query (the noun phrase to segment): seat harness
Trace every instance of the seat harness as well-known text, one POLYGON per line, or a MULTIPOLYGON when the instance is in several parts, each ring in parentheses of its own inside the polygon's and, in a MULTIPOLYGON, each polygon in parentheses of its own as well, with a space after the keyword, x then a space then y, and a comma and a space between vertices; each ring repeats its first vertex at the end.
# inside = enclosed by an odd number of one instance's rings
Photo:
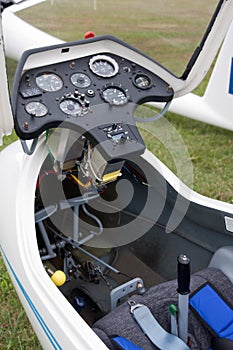
MULTIPOLYGON (((190 308, 196 315, 203 324, 210 332, 213 336, 215 340, 212 344, 220 344, 220 348, 216 345, 212 346, 212 350, 223 349, 222 345, 226 340, 230 350, 233 349, 233 308, 215 288, 210 283, 206 283, 191 295, 189 302, 190 308)), ((168 333, 158 322, 154 317, 148 307, 142 304, 138 304, 133 301, 129 301, 130 311, 143 332, 155 346, 162 350, 190 350, 190 348, 179 338, 173 334, 168 333)), ((140 350, 142 349, 123 337, 114 337, 113 341, 117 344, 120 349, 127 350, 140 350)))
MULTIPOLYGON (((148 337, 153 344, 162 350, 190 350, 190 348, 178 337, 166 331, 158 322, 152 314, 148 307, 142 304, 138 304, 133 301, 129 301, 130 309, 131 314, 133 315, 135 320, 138 324, 142 330, 144 334, 148 337)), ((127 350, 134 350, 141 349, 132 343, 128 340, 122 337, 114 337, 112 340, 118 345, 120 349, 127 350)))
MULTIPOLYGON (((233 349, 233 308, 216 289, 216 288, 209 283, 206 283, 193 293, 191 297, 189 302, 190 308, 204 325, 208 329, 215 339, 219 338, 217 342, 216 341, 213 343, 219 344, 219 349, 227 348, 220 344, 226 340, 229 345, 232 341, 231 349, 233 349)), ((217 344, 217 346, 212 349, 218 349, 217 344)))

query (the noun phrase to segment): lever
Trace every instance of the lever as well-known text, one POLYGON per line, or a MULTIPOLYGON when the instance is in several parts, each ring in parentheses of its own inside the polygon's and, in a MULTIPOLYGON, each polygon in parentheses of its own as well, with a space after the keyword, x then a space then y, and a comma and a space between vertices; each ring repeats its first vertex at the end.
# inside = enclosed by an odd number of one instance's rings
POLYGON ((187 345, 188 335, 188 317, 189 305, 190 283, 190 260, 186 255, 182 254, 178 256, 177 261, 178 262, 177 267, 177 272, 178 286, 177 290, 178 294, 178 320, 179 336, 187 345))

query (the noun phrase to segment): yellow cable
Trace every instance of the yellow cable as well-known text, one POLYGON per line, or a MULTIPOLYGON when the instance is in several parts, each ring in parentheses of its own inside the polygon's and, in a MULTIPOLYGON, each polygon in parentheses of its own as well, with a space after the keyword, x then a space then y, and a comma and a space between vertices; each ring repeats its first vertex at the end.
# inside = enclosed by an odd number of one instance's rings
POLYGON ((77 177, 72 174, 70 174, 72 178, 73 178, 76 183, 82 187, 87 187, 91 186, 91 182, 90 181, 86 184, 85 184, 78 179, 77 177))

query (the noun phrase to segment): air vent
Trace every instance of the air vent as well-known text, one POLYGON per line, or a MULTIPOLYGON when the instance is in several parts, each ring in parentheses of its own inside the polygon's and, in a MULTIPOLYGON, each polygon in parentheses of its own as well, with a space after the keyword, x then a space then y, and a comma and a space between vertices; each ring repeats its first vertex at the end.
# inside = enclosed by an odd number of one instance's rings
POLYGON ((68 48, 62 48, 61 53, 68 53, 70 49, 68 48))

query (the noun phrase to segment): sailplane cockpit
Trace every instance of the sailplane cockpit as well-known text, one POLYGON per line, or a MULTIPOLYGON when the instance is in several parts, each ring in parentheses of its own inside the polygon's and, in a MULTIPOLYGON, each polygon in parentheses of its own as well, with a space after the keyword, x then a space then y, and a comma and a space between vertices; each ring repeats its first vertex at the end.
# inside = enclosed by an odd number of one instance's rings
MULTIPOLYGON (((200 206, 179 195, 146 157, 144 142, 138 130, 136 122, 154 121, 165 113, 174 95, 171 81, 177 79, 161 66, 130 46, 111 36, 103 36, 76 43, 63 44, 48 48, 31 50, 24 54, 19 64, 14 84, 12 100, 16 131, 20 138, 25 154, 34 154, 41 133, 45 131, 45 146, 41 156, 41 165, 36 185, 35 200, 35 221, 39 254, 45 270, 74 308, 110 348, 114 348, 112 336, 115 330, 120 336, 137 343, 144 349, 161 348, 160 342, 151 342, 150 335, 136 337, 131 312, 137 312, 140 305, 148 304, 155 297, 156 314, 164 326, 165 338, 168 338, 169 306, 177 304, 173 282, 162 283, 176 276, 176 256, 182 260, 178 263, 185 278, 180 287, 180 295, 187 299, 189 292, 189 258, 181 254, 183 249, 188 256, 200 256, 192 265, 193 273, 205 267, 212 254, 205 246, 209 245, 213 227, 206 227, 214 210, 202 208, 205 215, 198 217, 200 206), (137 106, 150 101, 165 103, 162 111, 147 119, 136 116, 137 106), (172 227, 171 215, 178 217, 181 210, 182 214, 176 228, 172 227), (123 311, 118 307, 122 304, 123 311), (164 302, 165 294, 168 300, 164 302)), ((187 321, 184 316, 184 324, 180 325, 181 339, 176 332, 170 335, 173 348, 188 348, 188 340, 194 349, 210 342, 210 337, 202 327, 197 328, 203 337, 197 337, 195 321, 191 321, 192 332, 188 336, 187 321)), ((194 276, 192 281, 196 290, 205 281, 209 283, 217 276, 222 279, 224 274, 211 268, 194 276)), ((223 213, 214 213, 216 220, 214 227, 216 234, 212 249, 216 250, 221 245, 222 235, 217 234, 217 217, 223 213)), ((232 237, 225 235, 225 245, 231 244, 232 237)), ((152 322, 149 317, 146 322, 152 322)))
MULTIPOLYGON (((122 349, 166 350, 209 349, 232 349, 233 334, 232 323, 233 274, 231 269, 233 258, 232 232, 233 212, 195 193, 175 177, 168 168, 147 150, 142 135, 141 129, 151 130, 150 122, 155 122, 165 114, 174 98, 183 95, 195 87, 211 63, 207 53, 214 55, 224 34, 219 29, 222 24, 222 11, 228 14, 227 1, 220 1, 202 42, 192 57, 183 75, 179 78, 150 57, 119 39, 109 35, 95 37, 92 33, 88 33, 88 39, 27 50, 20 59, 14 81, 11 100, 15 129, 20 141, 11 147, 16 155, 15 170, 24 173, 18 182, 17 194, 23 213, 15 215, 15 233, 19 228, 22 245, 18 250, 28 262, 25 274, 29 273, 32 281, 38 271, 37 288, 24 287, 3 250, 3 254, 33 316, 42 326, 45 348, 76 349, 78 345, 68 345, 73 339, 69 333, 75 333, 77 321, 79 325, 79 339, 83 330, 87 344, 89 336, 102 339, 97 348, 122 349), (52 311, 44 312, 45 294, 52 311), (57 313, 57 324, 53 329, 56 338, 50 330, 54 324, 54 318, 50 315, 57 313), (163 105, 159 111, 148 102, 155 102, 163 105), (222 314, 220 326, 216 321, 216 312, 222 314), (67 306, 61 315, 58 305, 67 306), (216 36, 213 44, 212 32, 216 36)), ((6 149, 1 157, 9 157, 6 149)), ((6 222, 6 215, 2 215, 1 221, 6 222)))

